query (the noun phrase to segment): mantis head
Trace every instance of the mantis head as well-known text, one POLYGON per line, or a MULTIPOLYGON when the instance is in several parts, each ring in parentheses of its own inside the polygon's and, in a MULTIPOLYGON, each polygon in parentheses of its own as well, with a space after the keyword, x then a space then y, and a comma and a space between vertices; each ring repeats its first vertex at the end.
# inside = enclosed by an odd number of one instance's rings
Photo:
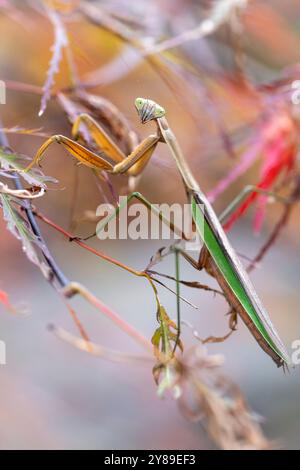
POLYGON ((165 109, 152 100, 143 98, 136 98, 135 102, 135 106, 137 110, 139 116, 143 124, 154 119, 162 118, 165 114, 165 109))

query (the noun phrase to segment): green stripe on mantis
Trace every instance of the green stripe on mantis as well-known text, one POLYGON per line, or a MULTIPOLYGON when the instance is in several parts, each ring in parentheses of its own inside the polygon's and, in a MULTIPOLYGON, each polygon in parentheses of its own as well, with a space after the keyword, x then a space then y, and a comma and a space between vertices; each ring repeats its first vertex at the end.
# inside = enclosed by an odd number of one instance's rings
POLYGON ((194 198, 191 199, 192 207, 192 215, 199 233, 215 263, 234 294, 264 339, 280 358, 282 356, 263 325, 249 297, 230 262, 224 253, 216 237, 204 216, 200 208, 194 198))

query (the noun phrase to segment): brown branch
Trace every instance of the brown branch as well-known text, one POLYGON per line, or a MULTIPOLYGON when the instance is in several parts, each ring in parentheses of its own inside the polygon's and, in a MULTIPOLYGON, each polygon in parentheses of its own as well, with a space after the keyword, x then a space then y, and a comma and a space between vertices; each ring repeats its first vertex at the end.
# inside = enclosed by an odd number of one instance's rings
POLYGON ((284 208, 284 212, 275 226, 271 234, 267 240, 263 245, 256 256, 251 262, 247 268, 247 272, 251 272, 262 260, 270 249, 275 243, 281 234, 283 228, 287 225, 292 209, 292 205, 289 205, 284 208))
POLYGON ((91 247, 79 238, 74 237, 73 234, 58 225, 40 212, 34 209, 34 215, 45 223, 50 226, 63 235, 71 241, 100 258, 105 260, 129 272, 130 273, 140 277, 144 277, 149 278, 150 276, 144 271, 139 271, 134 269, 111 257, 102 252, 91 247))
POLYGON ((295 181, 295 185, 289 200, 286 204, 282 214, 275 226, 266 242, 263 245, 256 256, 251 262, 247 268, 247 271, 250 272, 260 263, 270 249, 274 245, 284 229, 288 223, 290 217, 295 204, 299 200, 300 196, 300 176, 296 174, 295 181))

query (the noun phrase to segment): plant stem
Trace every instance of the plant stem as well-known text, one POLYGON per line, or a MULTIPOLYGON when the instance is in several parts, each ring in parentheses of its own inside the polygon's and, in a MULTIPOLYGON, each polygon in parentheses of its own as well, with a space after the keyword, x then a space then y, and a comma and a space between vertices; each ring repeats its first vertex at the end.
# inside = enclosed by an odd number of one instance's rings
POLYGON ((34 211, 34 215, 45 223, 53 228, 62 234, 71 241, 95 255, 123 269, 136 276, 150 278, 150 277, 147 273, 143 271, 139 271, 132 268, 96 249, 88 245, 83 241, 79 238, 74 237, 71 233, 66 230, 58 225, 57 224, 35 209, 34 211))

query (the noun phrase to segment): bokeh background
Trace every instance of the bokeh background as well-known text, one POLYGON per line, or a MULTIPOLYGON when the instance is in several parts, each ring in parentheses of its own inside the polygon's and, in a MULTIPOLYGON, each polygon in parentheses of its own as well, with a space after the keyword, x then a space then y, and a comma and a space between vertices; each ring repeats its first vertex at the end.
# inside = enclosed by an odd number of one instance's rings
MULTIPOLYGON (((7 366, 0 366, 0 449, 91 449, 205 449, 213 447, 201 425, 188 422, 179 412, 173 400, 158 398, 149 365, 116 364, 92 357, 60 341, 46 329, 51 322, 77 333, 62 301, 23 254, 19 243, 6 229, 5 223, 1 220, 1 265, 0 288, 8 292, 14 305, 26 309, 26 315, 11 315, 0 305, 0 338, 7 343, 7 366)), ((253 92, 240 84, 236 77, 229 32, 224 28, 211 37, 187 44, 180 49, 182 65, 185 71, 184 53, 198 72, 187 80, 167 72, 168 83, 140 57, 108 31, 87 22, 76 11, 65 18, 79 76, 83 79, 99 68, 101 80, 91 91, 112 101, 124 114, 142 138, 150 130, 139 125, 133 105, 136 96, 152 97, 168 110, 168 118, 197 177, 205 191, 209 191, 236 164, 225 150, 214 118, 208 107, 204 91, 210 92, 216 104, 215 109, 230 137, 240 128, 247 134, 260 113, 253 92)), ((224 343, 208 346, 209 352, 225 354, 224 372, 241 387, 253 410, 264 417, 263 427, 267 436, 278 440, 283 447, 293 449, 300 448, 299 367, 285 374, 261 351, 242 323, 238 331, 224 343)), ((244 28, 242 36, 245 73, 253 85, 281 78, 287 68, 295 65, 300 59, 300 8, 298 0, 278 1, 251 1, 243 21, 244 28)), ((153 294, 146 283, 74 246, 43 225, 43 233, 57 261, 69 277, 82 283, 150 339, 156 326, 153 294)), ((54 36, 51 25, 40 9, 40 2, 0 2, 0 79, 9 83, 15 81, 42 86, 45 80, 54 36)), ((281 237, 252 276, 254 283, 284 341, 290 349, 293 339, 300 339, 299 294, 299 208, 296 207, 281 237)), ((135 2, 119 1, 97 2, 105 11, 137 29, 139 36, 158 38, 172 36, 197 25, 203 17, 208 2, 163 0, 149 2, 140 0, 135 2)), ((40 95, 24 92, 11 85, 7 90, 7 105, 0 105, 1 118, 5 127, 41 128, 49 135, 57 133, 69 135, 70 127, 65 115, 53 99, 42 118, 38 118, 40 95)), ((44 172, 60 180, 37 205, 46 214, 64 227, 69 225, 75 180, 75 164, 59 146, 53 146, 43 164, 44 172)), ((185 202, 185 197, 177 171, 162 145, 140 179, 139 190, 154 202, 185 202)), ((227 328, 226 305, 206 292, 183 289, 183 294, 200 307, 197 311, 182 303, 183 316, 196 327, 202 336, 224 334, 227 328)), ((79 299, 72 303, 94 342, 126 352, 140 352, 139 347, 98 312, 79 299)), ((143 269, 152 255, 165 241, 96 241, 90 244, 137 269, 143 269)), ((281 208, 275 203, 270 208, 260 237, 253 237, 252 213, 239 221, 229 236, 238 252, 253 257, 272 228, 281 208)), ((90 172, 85 168, 79 168, 79 195, 76 207, 77 219, 81 218, 85 210, 94 210, 102 200, 90 172)), ((39 136, 9 134, 10 145, 16 151, 32 157, 43 141, 39 136)), ((257 180, 258 166, 254 166, 215 202, 219 212, 244 185, 257 180)), ((70 85, 68 70, 64 59, 56 79, 56 89, 70 85)), ((175 296, 160 288, 161 299, 171 316, 175 316, 175 296)), ((182 277, 213 283, 202 273, 195 273, 182 262, 182 277)), ((80 223, 76 231, 85 235, 95 228, 93 224, 80 223)), ((162 272, 173 272, 173 262, 170 258, 161 265, 162 272)), ((187 329, 184 337, 187 345, 194 341, 187 329)), ((127 180, 118 177, 117 184, 121 191, 127 180)))

